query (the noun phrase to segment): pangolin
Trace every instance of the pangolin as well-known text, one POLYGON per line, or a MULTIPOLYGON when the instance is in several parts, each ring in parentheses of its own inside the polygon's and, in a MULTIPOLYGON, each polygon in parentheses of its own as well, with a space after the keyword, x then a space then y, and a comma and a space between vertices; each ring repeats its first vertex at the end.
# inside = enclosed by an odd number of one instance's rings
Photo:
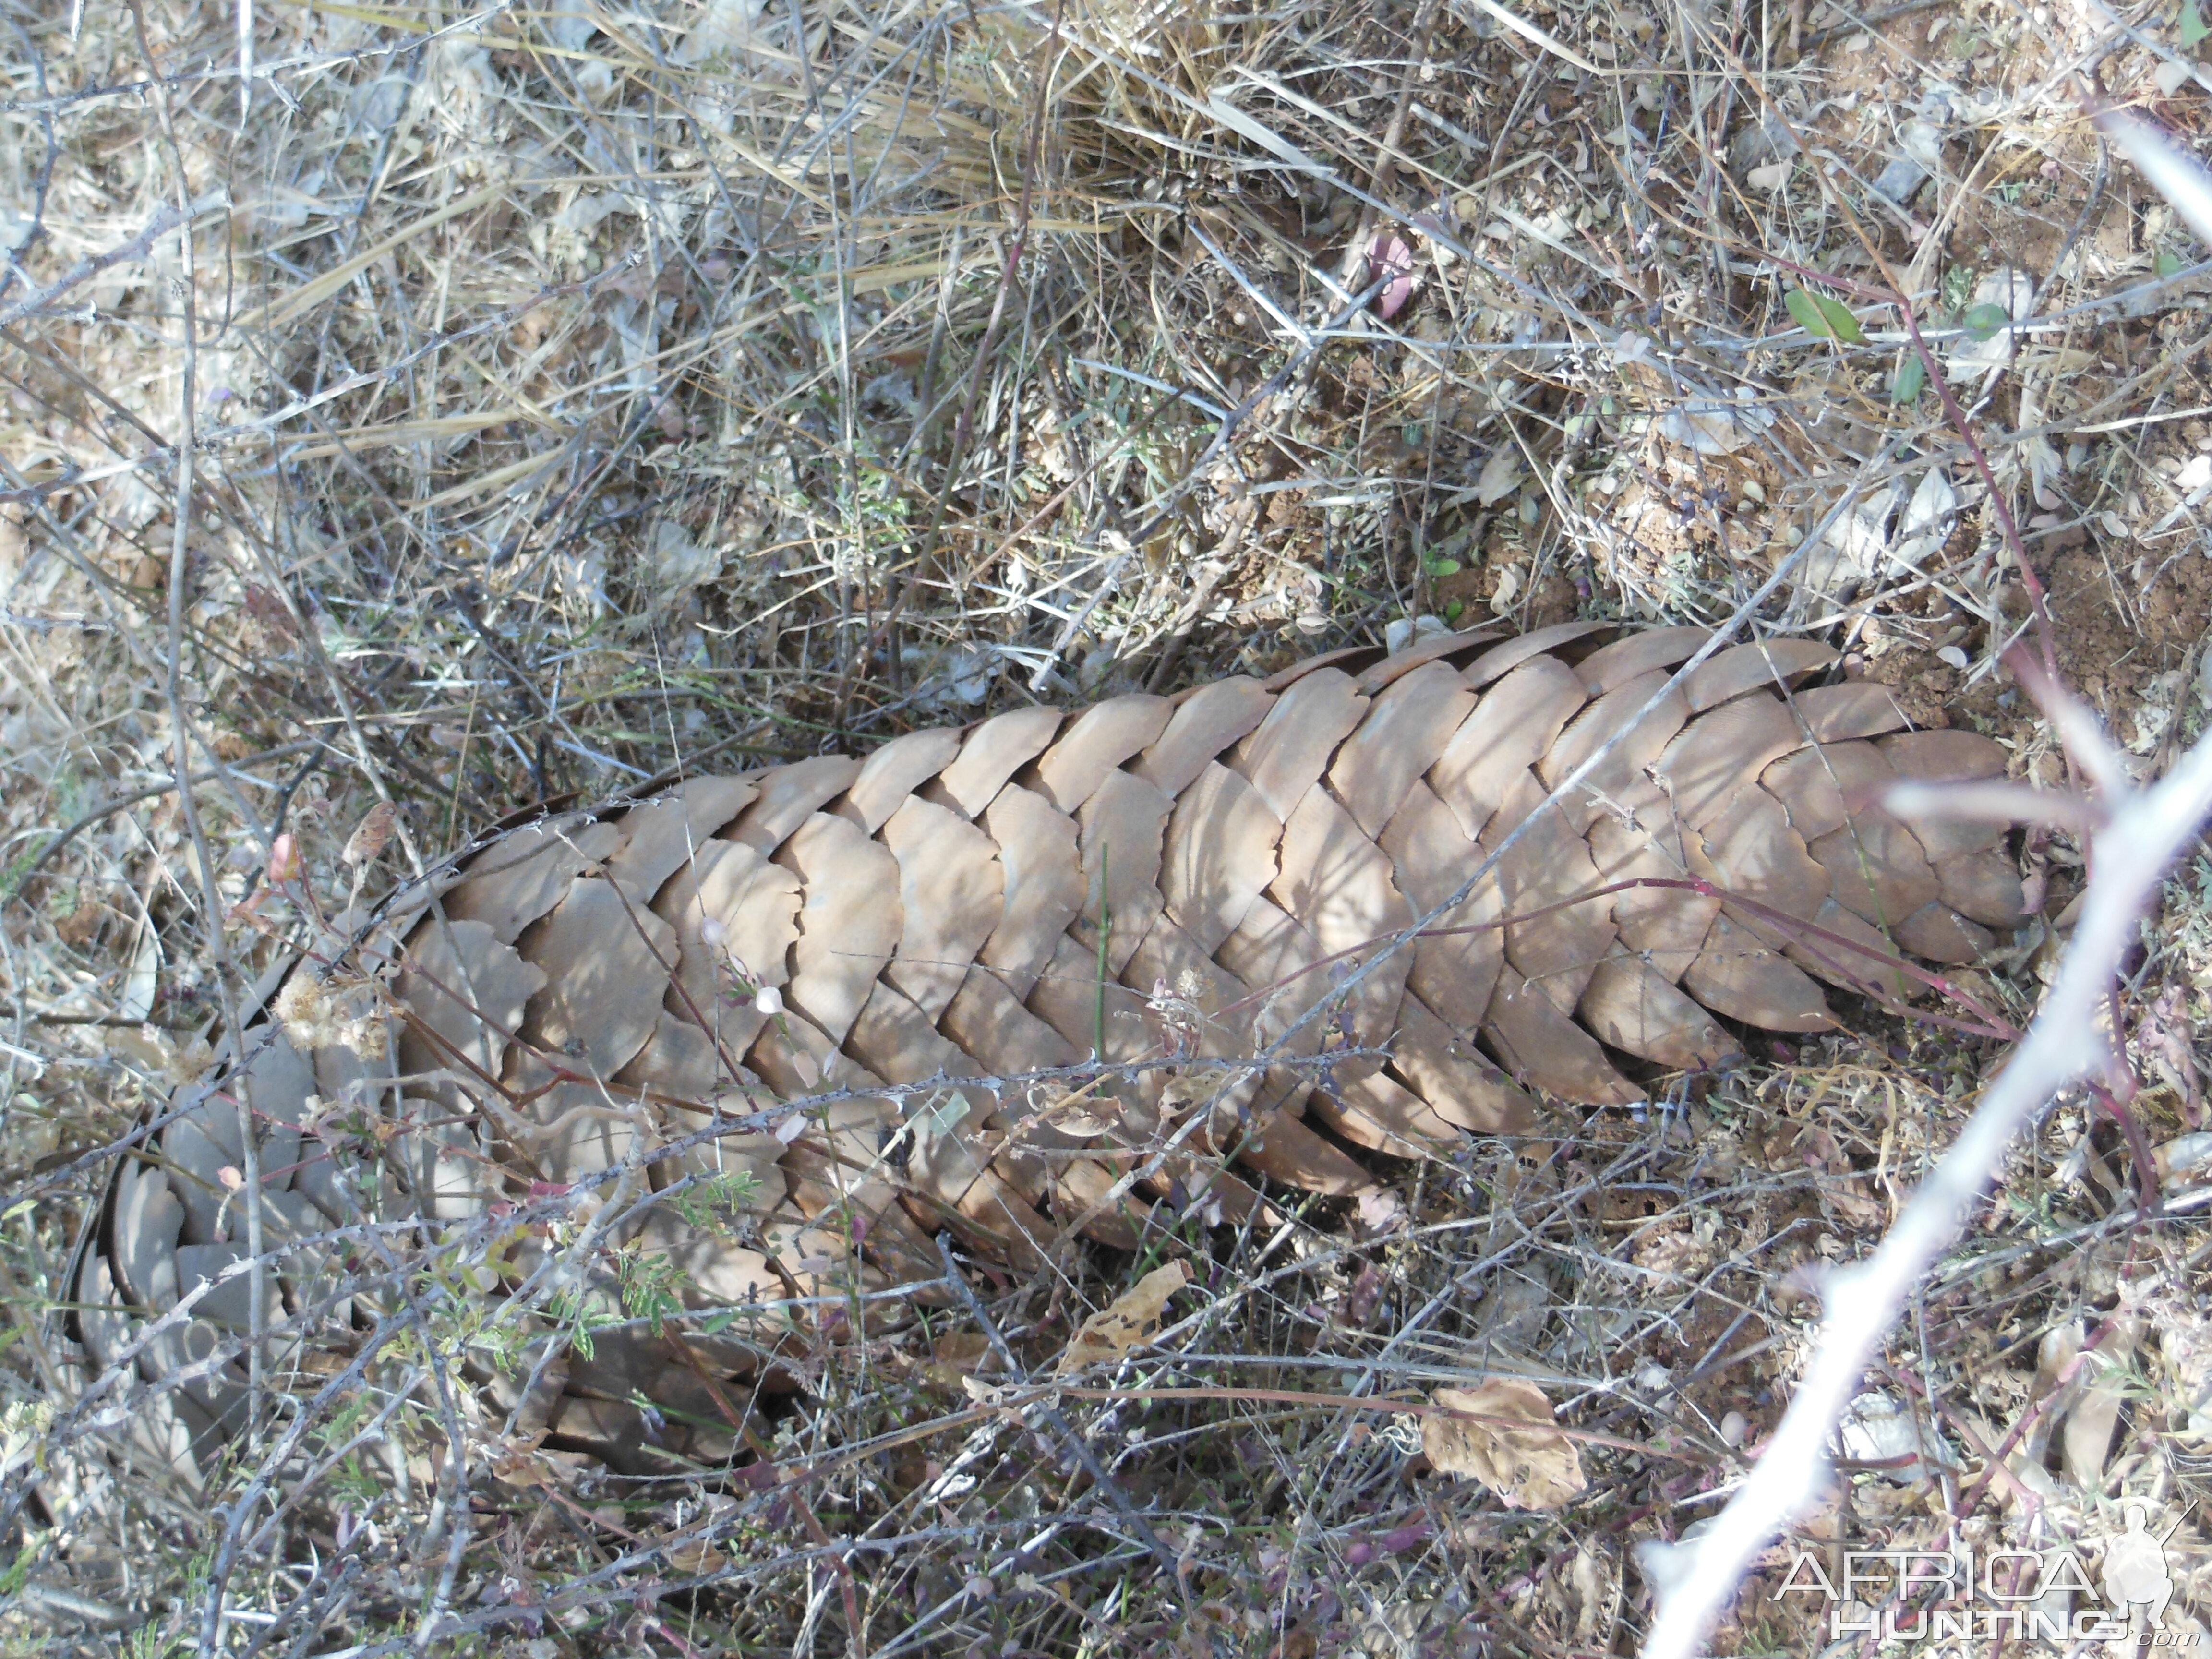
POLYGON ((2005 750, 1971 732, 1915 730, 1879 684, 1810 682, 1837 665, 1827 646, 1786 637, 1720 649, 1679 677, 1708 634, 1576 623, 1517 636, 1468 631, 1392 655, 1358 649, 1168 696, 1122 695, 1076 713, 1041 706, 738 776, 696 776, 652 799, 549 817, 499 836, 381 913, 357 982, 307 961, 210 1079, 179 1095, 159 1133, 120 1166, 77 1268, 75 1334, 94 1374, 144 1336, 132 1433, 189 1483, 243 1418, 251 1316, 240 1121, 254 1126, 258 1177, 264 1369, 281 1374, 321 1331, 364 1329, 393 1307, 343 1275, 374 1263, 376 1220, 466 1239, 475 1289, 576 1281, 540 1306, 580 1308, 594 1260, 651 1264, 667 1297, 721 1315, 689 1330, 643 1317, 585 1338, 529 1379, 477 1365, 487 1395, 548 1431, 547 1443, 641 1471, 726 1460, 739 1427, 730 1386, 773 1370, 807 1300, 931 1280, 940 1231, 1012 1269, 1032 1267, 1076 1235, 1127 1249, 1188 1212, 1242 1218, 1281 1188, 1352 1199, 1375 1194, 1389 1158, 1447 1155, 1469 1136, 1533 1133, 1543 1097, 1592 1107, 1637 1103, 1654 1078, 1728 1065, 1738 1026, 1802 1034, 1836 1024, 1822 986, 1900 997, 1914 988, 1885 963, 1971 963, 2023 917, 2023 889, 1999 828, 1891 815, 1885 784, 2002 775, 2005 750), (503 1215, 587 1188, 566 1229, 500 1231, 503 1215), (331 1008, 367 983, 372 1017, 347 1024, 331 1008), (1549 806, 1559 783, 1616 737, 1599 766, 1549 806))

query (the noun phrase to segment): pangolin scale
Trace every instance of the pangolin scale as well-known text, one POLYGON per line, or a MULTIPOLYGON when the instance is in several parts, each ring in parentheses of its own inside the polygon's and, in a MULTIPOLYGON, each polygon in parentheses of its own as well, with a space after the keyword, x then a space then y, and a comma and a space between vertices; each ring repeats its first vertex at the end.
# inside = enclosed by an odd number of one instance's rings
MULTIPOLYGON (((1720 1066, 1737 1052, 1725 1021, 1789 1033, 1833 1025, 1822 987, 1880 987, 1879 951, 1969 963, 2022 918, 2023 890, 1998 828, 1896 819, 1878 804, 1887 781, 2001 776, 2005 751, 1972 733, 1913 731, 1882 687, 1805 683, 1836 661, 1827 647, 1787 638, 1722 649, 1668 687, 1708 635, 1677 628, 1619 636, 1579 623, 1514 638, 1469 632, 1388 657, 1358 650, 1168 697, 1124 696, 1074 714, 1039 707, 738 777, 697 777, 646 802, 547 819, 505 836, 387 915, 374 1030, 332 1023, 305 969, 246 1038, 246 1064, 185 1091, 154 1146, 124 1162, 77 1271, 76 1334, 94 1372, 152 1330, 135 1366, 150 1389, 131 1432, 189 1484, 242 1417, 247 1328, 240 1121, 256 1125, 264 1250, 386 1216, 464 1224, 732 1116, 834 1090, 848 1097, 769 1133, 725 1133, 631 1173, 658 1189, 719 1175, 743 1224, 691 1225, 676 1203, 645 1206, 609 1243, 666 1257, 691 1305, 726 1307, 935 1276, 939 1231, 1014 1267, 1033 1265, 1074 1231, 1127 1249, 1167 1206, 1246 1215, 1270 1184, 1354 1198, 1378 1182, 1359 1148, 1405 1158, 1448 1152, 1468 1135, 1532 1132, 1538 1094, 1601 1107, 1643 1098, 1635 1074, 1720 1066), (1370 949, 1432 910, 1532 814, 1488 881, 1409 947, 1370 949), (1082 1067, 1094 1056, 1117 1069, 1082 1087, 997 1081, 1082 1067), (1537 811, 1561 779, 1616 734, 1606 760, 1553 809, 1537 811), (160 1320, 196 1289, 189 1318, 160 1320)), ((735 1443, 725 1380, 762 1375, 781 1339, 766 1318, 681 1340, 632 1324, 539 1376, 547 1441, 642 1471, 726 1459, 735 1443)), ((374 1297, 332 1298, 341 1252, 312 1242, 263 1280, 268 1364, 303 1351, 301 1325, 375 1318, 374 1297)), ((488 1395, 514 1407, 519 1380, 488 1376, 488 1395)))

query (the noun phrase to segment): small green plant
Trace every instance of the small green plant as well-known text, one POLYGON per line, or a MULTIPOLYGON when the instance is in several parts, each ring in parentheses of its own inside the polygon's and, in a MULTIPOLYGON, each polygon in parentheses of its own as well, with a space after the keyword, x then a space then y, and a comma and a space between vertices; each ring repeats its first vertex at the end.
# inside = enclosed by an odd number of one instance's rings
POLYGON ((1790 290, 1785 296, 1785 305, 1794 320, 1815 337, 1826 337, 1849 343, 1865 343, 1865 337, 1856 317, 1840 301, 1802 289, 1790 290))
POLYGON ((40 848, 28 848, 16 855, 0 872, 0 903, 3 903, 15 896, 22 883, 39 861, 43 849, 40 848))
POLYGON ((1960 325, 1972 338, 1978 342, 1988 341, 2013 321, 2010 311, 2001 304, 1984 302, 1967 308, 1960 318, 1960 325))
POLYGON ((555 1291, 548 1302, 548 1313, 561 1328, 561 1335, 575 1352, 587 1361, 595 1357, 594 1331, 621 1323, 618 1317, 601 1306, 595 1305, 573 1289, 565 1287, 555 1291))
POLYGON ((1917 349, 1908 348, 1904 353, 1893 380, 1891 399, 1893 404, 1905 406, 1916 402, 1925 387, 1927 367, 1917 349))
POLYGON ((686 1225, 696 1231, 728 1233, 736 1217, 755 1207, 761 1184, 750 1169, 698 1178, 679 1189, 673 1196, 674 1206, 686 1225))
POLYGON ((625 1250, 616 1256, 615 1261, 623 1306, 630 1317, 647 1320, 653 1336, 661 1336, 666 1322, 684 1313, 680 1291, 689 1282, 687 1274, 665 1253, 625 1250))
POLYGON ((2177 16, 2177 37, 2179 45, 2184 51, 2192 51, 2212 33, 2212 24, 2208 24, 2200 11, 2196 0, 2183 0, 2177 16))

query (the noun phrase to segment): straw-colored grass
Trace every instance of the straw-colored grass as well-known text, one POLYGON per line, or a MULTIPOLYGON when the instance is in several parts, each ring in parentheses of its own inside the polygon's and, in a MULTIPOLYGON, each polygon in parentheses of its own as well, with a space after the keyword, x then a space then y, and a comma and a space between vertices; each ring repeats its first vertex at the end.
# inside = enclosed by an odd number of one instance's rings
MULTIPOLYGON (((228 1467, 194 1498, 77 1423, 67 1270, 122 1135, 205 1058, 254 976, 313 928, 281 901, 243 910, 282 832, 331 910, 360 879, 340 850, 380 800, 400 814, 370 896, 512 812, 1048 700, 1181 684, 1447 623, 1717 620, 1847 497, 1853 502, 1761 626, 1829 638, 1927 720, 1991 732, 2047 783, 2063 758, 1999 662, 2032 607, 1967 434, 2021 523, 2063 670, 2148 771, 2203 724, 2211 437, 2200 250, 2083 120, 2072 75, 2197 131, 2174 15, 1950 0, 1861 29, 1837 6, 1644 9, 1462 0, 1230 11, 1105 0, 1023 6, 787 0, 530 5, 131 2, 10 6, 0 31, 0 1636, 14 1650, 324 1654, 1593 1654, 1631 1651, 1651 1605, 1633 1547, 1696 1523, 1785 1403, 1821 1267, 1863 1252, 1966 1110, 1995 1049, 1869 1016, 1857 1035, 1789 1046, 1647 1119, 1561 1116, 1556 1143, 1404 1171, 1402 1224, 1377 1235, 1321 1206, 1250 1235, 1191 1227, 1175 1244, 1201 1278, 1152 1352, 1048 1417, 993 1403, 1150 1265, 1082 1255, 1052 1284, 991 1279, 802 1368, 756 1455, 805 1480, 635 1482, 448 1437, 428 1377, 477 1362, 445 1244, 422 1244, 422 1340, 347 1393, 270 1495, 228 1467), (1565 1510, 1531 1513, 1435 1474, 1390 1402, 1498 1370, 1534 1376, 1578 1434, 1589 1486, 1565 1510), (1911 380, 1891 281, 1909 289, 1966 421, 1911 380), (1402 310, 1367 302, 1378 234, 1413 261, 1402 310), (1808 332, 1787 300, 1800 287, 1853 306, 1863 328, 1808 332), (1937 174, 1885 205, 1869 189, 1902 155, 1937 174), (301 1490, 309 1459, 381 1424, 301 1490)), ((2110 1534, 2124 1494, 2182 1509, 2205 1482, 2201 1177, 2169 1157, 2172 1214, 2138 1220, 2130 1158, 2196 1126, 2209 885, 2178 884, 2119 1012, 2145 1080, 2123 1124, 2063 1104, 1872 1376, 1958 1459, 1913 1482, 1855 1471, 1804 1535, 1899 1543, 2110 1534), (2015 1423, 2033 1456, 1989 1460, 2015 1423)), ((2032 1008, 2081 860, 2063 836, 2026 851, 2051 916, 1975 976, 1993 1005, 2032 1008)), ((1740 1603, 1725 1650, 1813 1652, 1824 1609, 1770 1595, 1786 1559, 1740 1603)))

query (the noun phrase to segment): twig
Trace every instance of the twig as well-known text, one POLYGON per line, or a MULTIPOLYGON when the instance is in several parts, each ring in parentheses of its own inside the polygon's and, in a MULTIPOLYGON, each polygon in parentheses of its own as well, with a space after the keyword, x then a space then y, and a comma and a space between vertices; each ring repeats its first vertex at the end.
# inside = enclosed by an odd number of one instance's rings
POLYGON ((204 215, 228 206, 228 195, 211 191, 195 201, 165 205, 153 215, 138 235, 112 249, 81 260, 48 287, 0 308, 0 326, 7 326, 47 308, 58 297, 114 265, 145 258, 157 241, 182 226, 187 228, 204 215))
MULTIPOLYGON (((1085 1439, 1051 1404, 1042 1403, 1040 1414, 1053 1427, 1123 1521, 1133 1528, 1173 1580, 1177 1571, 1177 1557, 1157 1534, 1104 1468, 1085 1439)), ((967 1282, 941 1233, 937 1242, 948 1283, 953 1287, 1018 1385, 1027 1374, 967 1282)))
MULTIPOLYGON (((20 895, 36 874, 76 836, 116 812, 138 802, 172 793, 178 787, 173 778, 128 793, 87 812, 57 834, 0 894, 0 903, 20 895)), ((273 747, 236 764, 282 757, 327 747, 322 739, 312 739, 273 747)), ((187 782, 193 787, 219 780, 224 774, 210 769, 191 775, 187 782)))
POLYGON ((2108 799, 2109 823, 2094 839, 2093 875, 2072 943, 2042 1008, 1965 1129, 1869 1259, 1830 1276, 1821 1337, 1784 1418, 1745 1484, 1694 1542, 1646 1547, 1660 1553, 1657 1576, 1668 1584, 1643 1650, 1644 1659, 1691 1659, 1760 1549, 1817 1498, 1835 1427, 1862 1382, 1862 1374, 1925 1271, 1960 1233, 1970 1208, 1986 1189, 2016 1131, 2063 1087, 2093 1075, 2116 1059, 2097 1022, 2096 1015, 2136 938, 2136 922, 2170 865, 2191 843, 2212 804, 2212 738, 2200 741, 2167 778, 2147 792, 2108 799))
MULTIPOLYGON (((189 175, 183 150, 176 137, 170 91, 163 87, 154 101, 179 199, 181 287, 179 307, 182 337, 173 533, 167 577, 167 655, 165 685, 175 778, 190 779, 193 732, 183 689, 185 617, 193 506, 198 336, 197 258, 192 227, 198 211, 183 200, 189 175)), ((240 1087, 236 1107, 248 1257, 249 1385, 246 1438, 255 1452, 260 1449, 265 1314, 263 1210, 258 1138, 245 1087, 240 1087)), ((224 931, 225 908, 216 879, 216 864, 191 787, 176 792, 187 836, 196 856, 204 930, 227 1030, 240 1030, 235 966, 224 931)), ((151 72, 160 73, 139 0, 130 0, 139 48, 151 72)), ((210 1604, 203 1641, 212 1644, 216 1608, 210 1604)))

